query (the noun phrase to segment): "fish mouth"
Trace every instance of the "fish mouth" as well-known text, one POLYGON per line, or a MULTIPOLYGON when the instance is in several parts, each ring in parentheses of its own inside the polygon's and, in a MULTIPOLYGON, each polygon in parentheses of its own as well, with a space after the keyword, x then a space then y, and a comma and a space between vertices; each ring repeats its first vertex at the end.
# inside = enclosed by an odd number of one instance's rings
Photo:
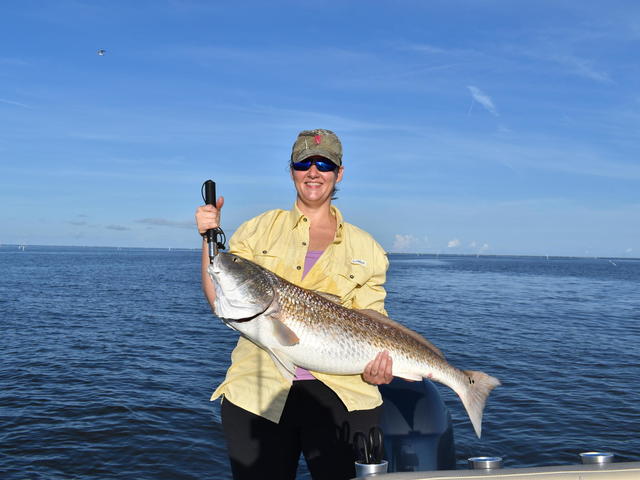
POLYGON ((207 269, 207 270, 209 274, 218 276, 222 271, 219 267, 215 265, 215 261, 214 259, 214 264, 209 265, 207 269))
POLYGON ((209 266, 208 267, 208 271, 209 273, 218 275, 222 273, 221 261, 221 257, 219 252, 218 254, 214 256, 209 266))

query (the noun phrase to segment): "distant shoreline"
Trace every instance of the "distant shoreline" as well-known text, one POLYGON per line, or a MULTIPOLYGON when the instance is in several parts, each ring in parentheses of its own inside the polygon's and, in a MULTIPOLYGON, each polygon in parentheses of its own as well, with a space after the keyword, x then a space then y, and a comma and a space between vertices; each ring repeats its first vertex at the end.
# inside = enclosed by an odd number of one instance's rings
MULTIPOLYGON (((640 257, 602 256, 582 256, 560 255, 518 254, 491 254, 483 253, 479 254, 471 253, 423 253, 417 252, 413 253, 403 252, 386 252, 391 256, 416 256, 436 259, 443 258, 469 257, 486 258, 545 258, 550 260, 567 259, 592 259, 615 260, 640 260, 640 257)), ((21 244, 0 244, 0 250, 7 249, 25 250, 32 249, 90 249, 120 251, 169 251, 192 252, 200 252, 201 248, 167 247, 127 247, 105 246, 58 245, 43 245, 21 244)))

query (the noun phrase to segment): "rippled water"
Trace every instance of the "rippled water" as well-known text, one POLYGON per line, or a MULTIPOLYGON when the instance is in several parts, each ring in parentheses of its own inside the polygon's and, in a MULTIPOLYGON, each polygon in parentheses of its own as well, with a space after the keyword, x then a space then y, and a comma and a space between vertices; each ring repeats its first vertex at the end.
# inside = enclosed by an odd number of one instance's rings
MULTIPOLYGON (((30 247, 23 252, 6 245, 0 248, 0 470, 2 479, 181 479, 230 478, 223 444, 217 405, 208 401, 211 392, 224 375, 236 335, 211 315, 199 289, 199 252, 30 247)), ((458 463, 473 455, 503 455, 506 466, 534 466, 577 462, 576 453, 595 449, 614 450, 618 460, 640 460, 640 260, 472 257, 391 256, 387 307, 389 314, 433 340, 458 367, 483 370, 501 379, 504 385, 493 392, 486 410, 482 440, 477 440, 459 401, 446 387, 439 388, 454 418, 458 463)))

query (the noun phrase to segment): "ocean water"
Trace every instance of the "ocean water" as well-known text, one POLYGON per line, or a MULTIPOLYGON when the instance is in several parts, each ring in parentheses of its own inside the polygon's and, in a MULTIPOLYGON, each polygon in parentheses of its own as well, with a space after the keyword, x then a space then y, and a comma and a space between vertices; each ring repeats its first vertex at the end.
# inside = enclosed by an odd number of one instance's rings
MULTIPOLYGON (((199 288, 199 251, 38 247, 1 246, 0 253, 0 473, 1 479, 230 479, 217 403, 208 402, 211 392, 224 376, 237 336, 211 314, 199 288)), ((503 385, 493 392, 485 411, 482 440, 477 440, 459 400, 447 387, 437 386, 452 413, 459 468, 465 468, 467 456, 502 455, 506 466, 537 466, 578 463, 577 453, 589 450, 613 451, 618 461, 640 461, 640 260, 513 257, 478 257, 390 255, 387 308, 390 315, 433 341, 457 367, 484 371, 501 379, 503 385)), ((299 477, 307 478, 306 468, 301 467, 299 477)))

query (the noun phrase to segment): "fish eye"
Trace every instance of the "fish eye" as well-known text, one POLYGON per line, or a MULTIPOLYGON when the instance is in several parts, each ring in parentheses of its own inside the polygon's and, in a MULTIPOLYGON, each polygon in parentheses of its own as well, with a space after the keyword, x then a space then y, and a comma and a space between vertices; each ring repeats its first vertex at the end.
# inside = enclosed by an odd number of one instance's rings
POLYGON ((235 262, 239 261, 238 257, 234 257, 233 260, 233 262, 235 262))

